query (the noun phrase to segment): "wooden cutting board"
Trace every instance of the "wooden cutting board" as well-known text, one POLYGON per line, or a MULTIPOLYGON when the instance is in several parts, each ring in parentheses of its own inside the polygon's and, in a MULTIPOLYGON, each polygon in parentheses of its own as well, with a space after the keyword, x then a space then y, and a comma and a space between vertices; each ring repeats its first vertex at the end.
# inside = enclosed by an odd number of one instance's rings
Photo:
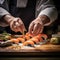
POLYGON ((60 45, 56 45, 49 44, 45 45, 40 45, 35 47, 35 50, 43 52, 58 52, 59 51, 60 53, 60 45))
POLYGON ((8 47, 6 48, 8 49, 4 48, 0 48, 0 52, 60 52, 60 45, 57 45, 47 44, 45 45, 38 45, 34 47, 31 47, 25 46, 21 48, 19 48, 15 50, 16 49, 12 49, 8 47))

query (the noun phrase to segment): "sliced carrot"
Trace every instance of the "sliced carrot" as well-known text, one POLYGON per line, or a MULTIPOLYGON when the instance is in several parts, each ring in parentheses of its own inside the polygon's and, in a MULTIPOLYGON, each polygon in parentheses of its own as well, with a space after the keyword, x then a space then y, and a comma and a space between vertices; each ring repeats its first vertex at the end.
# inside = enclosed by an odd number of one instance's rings
POLYGON ((25 42, 25 39, 23 38, 17 38, 17 40, 20 40, 18 41, 22 43, 25 42))
POLYGON ((33 36, 29 33, 26 33, 25 37, 26 36, 32 37, 33 36))
POLYGON ((19 43, 19 40, 17 39, 11 39, 10 41, 14 43, 19 43))
POLYGON ((25 39, 28 40, 31 38, 29 36, 25 36, 25 39))
POLYGON ((31 38, 33 39, 29 39, 31 40, 35 43, 37 44, 39 41, 37 38, 31 38))
POLYGON ((23 45, 26 46, 31 45, 29 46, 34 46, 34 42, 29 40, 29 41, 24 42, 23 45))
POLYGON ((43 37, 47 39, 49 37, 45 34, 41 34, 40 37, 43 37))

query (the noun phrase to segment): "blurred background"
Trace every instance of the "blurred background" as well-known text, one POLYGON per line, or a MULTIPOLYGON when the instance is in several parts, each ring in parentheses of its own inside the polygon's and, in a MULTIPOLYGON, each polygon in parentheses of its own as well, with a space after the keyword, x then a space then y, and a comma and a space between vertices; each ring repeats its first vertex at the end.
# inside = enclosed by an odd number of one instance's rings
POLYGON ((0 58, 0 60, 60 60, 60 58, 0 58))

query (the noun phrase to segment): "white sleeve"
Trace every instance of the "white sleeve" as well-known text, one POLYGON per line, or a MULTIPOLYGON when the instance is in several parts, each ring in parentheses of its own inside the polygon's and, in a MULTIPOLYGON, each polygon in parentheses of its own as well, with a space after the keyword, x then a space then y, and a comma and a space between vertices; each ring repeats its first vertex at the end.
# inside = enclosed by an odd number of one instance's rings
POLYGON ((1 7, 0 8, 0 18, 7 14, 10 14, 7 10, 1 7))
POLYGON ((50 18, 50 22, 44 25, 45 26, 46 26, 50 25, 53 21, 57 19, 58 14, 56 8, 54 7, 49 7, 45 9, 40 12, 38 16, 45 15, 49 17, 50 18))

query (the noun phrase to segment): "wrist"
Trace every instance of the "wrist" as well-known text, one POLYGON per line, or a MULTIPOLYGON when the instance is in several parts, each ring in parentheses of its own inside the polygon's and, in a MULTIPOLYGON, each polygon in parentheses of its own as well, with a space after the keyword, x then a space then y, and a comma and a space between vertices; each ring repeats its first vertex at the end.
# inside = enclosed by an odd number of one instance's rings
POLYGON ((9 24, 10 24, 10 23, 14 18, 14 17, 10 15, 6 15, 3 17, 5 21, 9 24))
POLYGON ((40 23, 41 21, 43 25, 44 25, 50 22, 50 19, 45 15, 40 15, 42 16, 38 16, 38 18, 40 21, 40 23))

